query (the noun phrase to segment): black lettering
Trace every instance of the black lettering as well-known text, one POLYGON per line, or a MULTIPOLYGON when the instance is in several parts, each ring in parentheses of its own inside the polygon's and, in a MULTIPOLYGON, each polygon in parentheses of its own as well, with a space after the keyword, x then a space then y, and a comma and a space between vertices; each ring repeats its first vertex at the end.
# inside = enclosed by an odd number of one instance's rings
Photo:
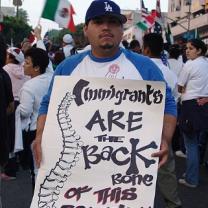
POLYGON ((136 175, 132 174, 133 175, 123 175, 120 173, 116 173, 118 174, 113 174, 111 177, 112 181, 112 185, 121 184, 129 184, 133 186, 144 184, 146 186, 150 186, 152 185, 153 177, 152 175, 145 174, 144 176, 140 174, 136 175))
POLYGON ((152 175, 148 175, 148 174, 144 176, 143 183, 147 186, 151 186, 152 185, 153 177, 152 175))
POLYGON ((130 94, 129 99, 131 102, 136 102, 138 99, 138 92, 136 90, 134 91, 130 94))
POLYGON ((151 89, 152 86, 151 85, 147 85, 147 90, 146 101, 147 105, 151 105, 152 103, 152 101, 150 99, 150 95, 153 94, 154 90, 155 89, 151 89))
POLYGON ((158 90, 153 93, 154 100, 152 101, 156 104, 160 104, 161 103, 163 99, 163 95, 160 90, 158 90))
POLYGON ((103 148, 101 154, 101 158, 104 160, 110 161, 112 152, 113 152, 113 147, 111 146, 107 146, 103 148), (106 157, 105 155, 106 153, 106 157))
POLYGON ((125 127, 125 125, 117 121, 124 116, 124 112, 115 112, 115 114, 113 110, 112 110, 108 112, 108 127, 109 131, 112 131, 112 125, 114 124, 122 129, 126 128, 125 127))
POLYGON ((127 189, 122 191, 122 195, 121 200, 135 200, 137 198, 137 194, 134 192, 136 192, 136 188, 129 188, 131 189, 127 189))
POLYGON ((101 157, 99 154, 94 154, 98 149, 98 147, 94 145, 94 146, 89 147, 89 145, 85 146, 82 146, 84 160, 85 162, 85 169, 89 169, 91 168, 90 164, 97 164, 99 161, 100 163, 101 157), (95 158, 94 161, 90 161, 89 159, 89 155, 90 156, 95 158), (89 152, 90 151, 92 152, 89 152))
POLYGON ((142 124, 137 125, 137 126, 132 127, 133 125, 133 123, 139 123, 140 121, 141 124, 142 119, 142 114, 144 113, 140 112, 129 112, 129 116, 127 121, 128 123, 128 132, 134 131, 138 129, 142 128, 142 124), (138 116, 137 118, 133 118, 137 116, 138 116))
POLYGON ((122 101, 123 99, 124 101, 123 97, 124 91, 120 91, 120 90, 116 92, 116 96, 114 97, 118 98, 118 101, 114 103, 116 104, 114 105, 120 105, 122 101))
POLYGON ((93 138, 97 138, 98 142, 105 142, 110 141, 108 142, 122 143, 122 141, 123 143, 122 138, 126 138, 123 136, 107 136, 107 134, 102 135, 96 136, 93 138))
POLYGON ((85 127, 89 130, 91 131, 91 130, 93 126, 93 125, 98 124, 99 124, 99 125, 101 129, 101 131, 105 131, 107 129, 104 124, 104 119, 102 119, 100 113, 98 109, 94 114, 90 121, 88 123, 85 127))
POLYGON ((121 166, 124 165, 128 164, 128 163, 130 160, 130 158, 125 159, 127 160, 120 161, 122 160, 119 161, 116 156, 118 152, 122 152, 122 154, 127 155, 129 153, 128 149, 124 147, 120 147, 120 148, 116 150, 113 152, 111 157, 113 162, 117 165, 121 166))
POLYGON ((73 93, 75 96, 75 103, 79 106, 83 104, 84 104, 84 101, 83 103, 82 98, 81 94, 82 96, 82 91, 84 87, 86 87, 89 83, 88 81, 81 79, 76 83, 75 87, 74 85, 73 93))

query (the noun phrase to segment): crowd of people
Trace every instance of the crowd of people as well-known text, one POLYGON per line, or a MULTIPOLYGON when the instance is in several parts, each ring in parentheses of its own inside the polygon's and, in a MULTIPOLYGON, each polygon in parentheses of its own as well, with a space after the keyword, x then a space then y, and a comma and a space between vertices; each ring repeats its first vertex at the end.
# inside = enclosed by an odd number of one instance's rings
POLYGON ((200 185, 199 166, 208 163, 205 159, 206 147, 208 139, 208 72, 207 47, 203 41, 199 39, 186 40, 182 39, 174 44, 165 46, 163 38, 160 34, 152 33, 145 34, 142 43, 135 39, 130 42, 122 40, 123 32, 123 25, 126 21, 126 17, 120 13, 120 7, 112 1, 105 0, 113 9, 106 12, 102 1, 93 1, 87 10, 83 31, 89 42, 87 47, 79 51, 75 48, 72 34, 64 34, 63 39, 63 45, 53 51, 48 48, 46 42, 41 37, 41 25, 37 26, 34 30, 36 41, 33 45, 27 39, 23 40, 20 47, 11 47, 5 44, 4 38, 0 35, 0 174, 1 180, 16 180, 18 167, 30 170, 32 179, 31 183, 34 190, 35 176, 41 163, 41 143, 52 86, 54 75, 80 75, 96 77, 107 77, 109 66, 113 63, 118 64, 120 70, 115 79, 154 80, 165 81, 167 85, 162 139, 160 152, 153 153, 153 157, 159 157, 158 186, 164 199, 167 208, 179 208, 183 206, 177 190, 178 184, 191 188, 195 188, 200 185), (186 167, 184 167, 184 173, 178 181, 175 174, 175 165, 174 152, 179 150, 186 159, 186 167))

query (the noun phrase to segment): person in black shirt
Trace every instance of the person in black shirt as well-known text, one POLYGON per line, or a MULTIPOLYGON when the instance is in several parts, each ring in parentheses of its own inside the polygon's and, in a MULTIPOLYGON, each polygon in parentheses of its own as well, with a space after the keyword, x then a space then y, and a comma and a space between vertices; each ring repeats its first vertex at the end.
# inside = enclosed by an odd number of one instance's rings
POLYGON ((2 67, 5 65, 6 57, 6 45, 2 36, 0 36, 0 172, 2 167, 7 163, 9 156, 9 149, 8 134, 8 130, 7 117, 10 113, 14 111, 14 100, 12 92, 12 86, 11 81, 9 76, 2 67))

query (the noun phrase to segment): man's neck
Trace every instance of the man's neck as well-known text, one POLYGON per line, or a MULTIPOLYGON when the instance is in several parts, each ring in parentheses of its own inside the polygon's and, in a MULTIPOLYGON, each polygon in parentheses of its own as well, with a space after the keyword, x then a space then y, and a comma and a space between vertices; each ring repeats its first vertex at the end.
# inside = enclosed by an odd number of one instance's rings
POLYGON ((93 47, 92 50, 92 55, 97 58, 109 58, 113 57, 119 52, 120 48, 119 47, 114 50, 110 49, 105 49, 97 51, 98 50, 93 50, 93 47))

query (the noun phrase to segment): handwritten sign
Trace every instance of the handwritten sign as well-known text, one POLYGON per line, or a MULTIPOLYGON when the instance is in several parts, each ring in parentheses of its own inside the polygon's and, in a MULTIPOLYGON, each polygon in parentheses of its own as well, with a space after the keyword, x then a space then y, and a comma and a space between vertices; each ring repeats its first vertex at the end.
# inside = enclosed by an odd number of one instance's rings
POLYGON ((159 150, 163 123, 165 92, 165 85, 161 82, 154 82, 112 79, 60 76, 55 78, 51 99, 42 141, 43 157, 42 163, 37 178, 34 196, 32 201, 31 208, 98 208, 152 208, 155 194, 155 187, 157 176, 158 158, 152 158, 151 154, 159 150))

